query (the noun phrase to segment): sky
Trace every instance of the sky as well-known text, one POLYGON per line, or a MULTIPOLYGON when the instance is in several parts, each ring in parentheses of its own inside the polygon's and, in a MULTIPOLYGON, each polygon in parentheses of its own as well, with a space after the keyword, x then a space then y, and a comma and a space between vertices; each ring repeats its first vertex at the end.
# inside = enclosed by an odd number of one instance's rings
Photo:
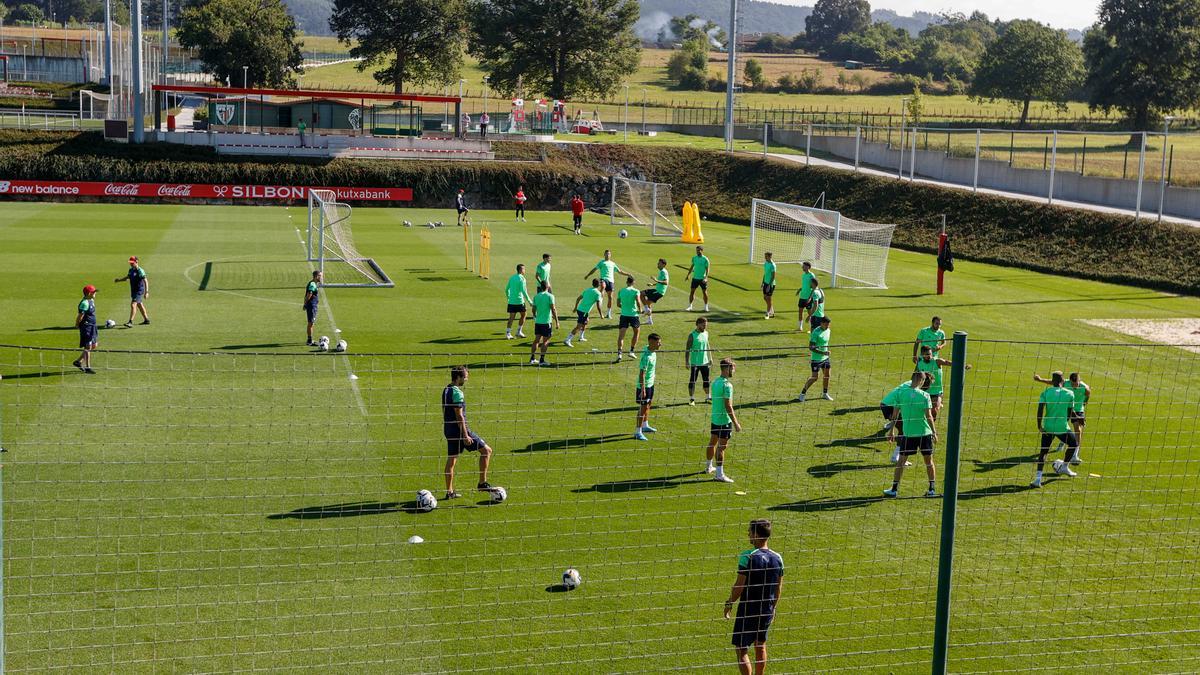
MULTIPOLYGON (((1100 0, 871 0, 871 9, 890 9, 902 15, 911 15, 915 10, 936 13, 946 11, 968 13, 977 10, 982 11, 990 17, 1008 20, 1019 18, 1031 18, 1058 28, 1084 29, 1094 23, 1100 0)), ((811 5, 812 0, 775 0, 788 4, 811 5)))

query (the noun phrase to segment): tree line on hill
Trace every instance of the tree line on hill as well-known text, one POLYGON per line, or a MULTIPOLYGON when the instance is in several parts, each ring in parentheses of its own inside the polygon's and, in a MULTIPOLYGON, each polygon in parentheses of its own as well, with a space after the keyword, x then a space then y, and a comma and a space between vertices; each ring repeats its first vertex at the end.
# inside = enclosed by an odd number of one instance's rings
MULTIPOLYGON (((105 19, 105 0, 3 0, 0 4, 0 22, 33 26, 53 25, 67 27, 102 23, 105 19)), ((162 0, 143 0, 141 5, 143 20, 147 27, 157 27, 162 21, 162 0)), ((128 0, 112 0, 110 7, 112 19, 117 25, 128 26, 130 22, 130 6, 128 0)), ((173 21, 186 0, 168 0, 168 11, 173 21)))

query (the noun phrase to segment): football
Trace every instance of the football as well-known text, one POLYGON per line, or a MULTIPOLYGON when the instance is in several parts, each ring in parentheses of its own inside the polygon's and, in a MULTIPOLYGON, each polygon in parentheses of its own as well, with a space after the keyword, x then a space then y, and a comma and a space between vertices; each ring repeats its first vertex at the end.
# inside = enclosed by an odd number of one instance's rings
POLYGON ((416 506, 419 511, 425 512, 429 512, 437 508, 437 499, 429 490, 423 489, 417 492, 416 501, 416 506))
POLYGON ((405 220, 403 222, 403 226, 406 227, 412 227, 413 225, 411 221, 405 220))
POLYGON ((115 320, 110 319, 105 322, 105 328, 113 328, 117 325, 115 321, 115 320))
POLYGON ((329 348, 330 340, 328 336, 320 336, 318 343, 318 349, 321 351, 327 351, 329 348))
POLYGON ((562 575, 562 584, 566 589, 571 590, 575 589, 582 583, 580 574, 575 568, 568 568, 562 575))
POLYGON ((628 237, 628 233, 627 230, 623 229, 619 231, 619 237, 623 239, 628 237))
POLYGON ((430 222, 427 222, 427 227, 430 228, 434 228, 435 226, 435 225, 432 221, 428 221, 430 222))
POLYGON ((339 340, 336 344, 335 350, 333 351, 340 352, 346 352, 348 346, 346 340, 339 340))
POLYGON ((490 490, 490 495, 492 503, 503 503, 507 498, 507 493, 504 487, 495 487, 490 490))

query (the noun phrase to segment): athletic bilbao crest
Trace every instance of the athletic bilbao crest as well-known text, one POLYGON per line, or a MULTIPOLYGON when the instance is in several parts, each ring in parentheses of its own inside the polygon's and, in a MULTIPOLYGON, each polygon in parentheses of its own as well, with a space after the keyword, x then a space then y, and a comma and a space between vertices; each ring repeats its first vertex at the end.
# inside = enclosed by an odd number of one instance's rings
POLYGON ((361 110, 356 108, 350 111, 348 115, 348 121, 352 128, 359 131, 361 124, 361 110))
POLYGON ((234 117, 236 110, 236 104, 220 103, 215 105, 217 118, 222 125, 228 125, 234 117))

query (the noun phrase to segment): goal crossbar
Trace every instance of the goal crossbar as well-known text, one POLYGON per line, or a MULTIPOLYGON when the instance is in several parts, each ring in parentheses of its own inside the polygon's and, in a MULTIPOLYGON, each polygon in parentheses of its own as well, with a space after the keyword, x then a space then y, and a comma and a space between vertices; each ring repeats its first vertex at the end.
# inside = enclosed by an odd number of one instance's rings
POLYGON ((674 211, 670 184, 638 180, 615 175, 610 177, 610 203, 609 207, 610 221, 611 225, 630 224, 650 227, 651 236, 681 236, 683 232, 674 211))
MULTIPOLYGON (((333 190, 311 189, 308 195, 308 234, 306 245, 308 263, 317 263, 317 268, 324 276, 323 287, 394 287, 394 283, 373 259, 359 253, 355 246, 351 226, 352 206, 336 201, 336 194, 333 190), (349 275, 333 274, 335 266, 328 263, 342 263, 352 271, 349 275)), ((337 265, 337 272, 342 272, 342 265, 337 265)))

